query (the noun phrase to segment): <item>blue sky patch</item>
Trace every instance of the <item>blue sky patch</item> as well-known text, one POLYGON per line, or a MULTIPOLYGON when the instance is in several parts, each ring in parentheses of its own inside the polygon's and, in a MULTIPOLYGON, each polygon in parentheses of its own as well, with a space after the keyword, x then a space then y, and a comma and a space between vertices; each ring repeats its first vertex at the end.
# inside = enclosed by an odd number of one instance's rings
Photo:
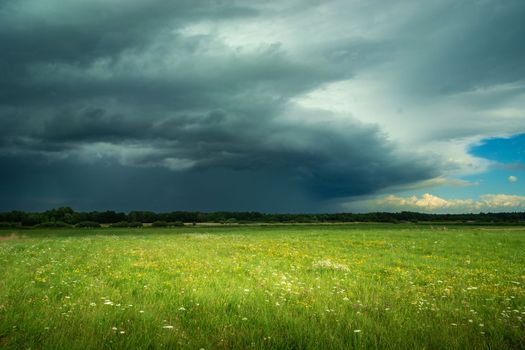
POLYGON ((471 148, 470 153, 475 156, 492 160, 502 163, 521 163, 525 162, 525 132, 524 134, 520 134, 507 138, 495 138, 484 140, 482 144, 471 148))

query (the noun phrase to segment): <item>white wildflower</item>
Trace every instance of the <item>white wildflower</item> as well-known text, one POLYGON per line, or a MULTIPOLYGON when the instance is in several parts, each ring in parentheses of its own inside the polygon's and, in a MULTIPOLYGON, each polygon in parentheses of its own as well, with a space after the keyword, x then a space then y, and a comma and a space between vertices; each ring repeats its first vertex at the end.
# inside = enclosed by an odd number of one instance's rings
POLYGON ((313 263, 312 267, 317 269, 332 270, 339 270, 348 272, 350 270, 348 266, 344 264, 331 261, 330 259, 325 259, 323 260, 319 260, 313 263))

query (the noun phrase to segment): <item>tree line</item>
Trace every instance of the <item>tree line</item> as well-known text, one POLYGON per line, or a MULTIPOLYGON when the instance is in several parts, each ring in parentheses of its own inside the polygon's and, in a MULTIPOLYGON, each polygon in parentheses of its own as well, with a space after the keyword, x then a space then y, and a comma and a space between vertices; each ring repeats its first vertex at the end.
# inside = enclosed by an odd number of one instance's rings
POLYGON ((324 223, 351 222, 375 222, 398 223, 408 222, 419 223, 431 222, 442 223, 486 224, 525 224, 525 212, 453 214, 433 214, 403 211, 395 213, 385 212, 357 213, 307 214, 282 214, 253 212, 228 212, 224 211, 212 212, 200 212, 178 211, 159 213, 148 211, 132 211, 128 212, 104 211, 78 212, 69 207, 62 207, 40 212, 11 211, 0 213, 0 227, 21 226, 25 227, 46 226, 50 227, 69 226, 89 227, 107 224, 117 227, 128 227, 141 226, 146 223, 151 223, 155 226, 180 226, 184 223, 202 223, 206 222, 217 223, 324 223))

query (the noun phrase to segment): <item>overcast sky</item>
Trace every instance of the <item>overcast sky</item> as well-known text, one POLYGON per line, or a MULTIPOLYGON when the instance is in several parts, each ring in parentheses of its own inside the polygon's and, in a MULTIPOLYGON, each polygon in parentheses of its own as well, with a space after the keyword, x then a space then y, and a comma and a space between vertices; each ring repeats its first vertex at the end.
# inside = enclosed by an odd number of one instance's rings
POLYGON ((66 205, 78 210, 255 210, 269 212, 389 211, 410 210, 437 212, 525 211, 525 2, 521 0, 410 1, 354 0, 335 1, 61 0, 4 0, 0 2, 0 210, 39 210, 66 205))

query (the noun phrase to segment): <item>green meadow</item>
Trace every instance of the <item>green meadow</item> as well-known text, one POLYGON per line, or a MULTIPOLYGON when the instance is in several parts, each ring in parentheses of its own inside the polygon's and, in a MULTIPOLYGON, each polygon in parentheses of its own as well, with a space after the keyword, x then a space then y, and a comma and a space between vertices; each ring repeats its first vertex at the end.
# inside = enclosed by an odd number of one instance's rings
POLYGON ((525 349, 525 228, 354 224, 344 225, 242 226, 121 229, 45 229, 0 231, 0 349, 335 349, 525 349))

